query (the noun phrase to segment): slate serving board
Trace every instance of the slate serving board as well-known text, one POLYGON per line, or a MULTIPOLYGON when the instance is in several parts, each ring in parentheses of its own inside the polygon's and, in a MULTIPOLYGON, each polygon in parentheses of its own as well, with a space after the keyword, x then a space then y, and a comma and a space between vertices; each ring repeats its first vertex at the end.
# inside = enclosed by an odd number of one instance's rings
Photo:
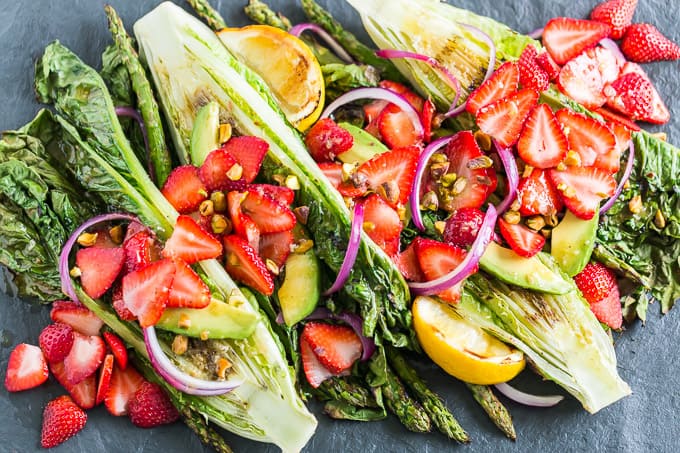
MULTIPOLYGON (((432 388, 440 393, 472 438, 470 446, 457 445, 436 432, 426 435, 409 433, 393 417, 383 422, 366 424, 332 421, 322 414, 318 405, 311 406, 320 419, 317 433, 305 450, 311 452, 360 451, 364 452, 459 451, 464 453, 537 451, 542 452, 670 452, 680 450, 680 393, 677 382, 680 371, 680 352, 676 346, 680 334, 680 307, 662 317, 657 305, 652 305, 646 326, 636 323, 615 337, 620 373, 633 389, 633 395, 593 415, 588 415, 574 399, 568 398, 557 407, 549 409, 526 408, 505 400, 514 417, 518 440, 513 443, 502 436, 481 411, 463 385, 446 376, 433 365, 421 364, 420 369, 432 388)), ((58 38, 90 64, 99 67, 101 52, 110 41, 103 11, 104 0, 0 0, 0 130, 14 129, 28 122, 38 109, 32 90, 34 61, 50 41, 58 38)), ((56 448, 54 452, 208 452, 190 431, 180 424, 149 430, 134 428, 126 417, 114 418, 100 407, 90 411, 86 428, 74 438, 56 448)), ((0 387, 0 452, 40 452, 39 442, 42 410, 47 401, 65 392, 56 384, 51 382, 39 389, 11 395, 0 387)), ((457 5, 502 21, 519 31, 526 33, 543 25, 549 18, 557 16, 587 17, 596 0, 459 0, 457 5)), ((0 376, 3 382, 9 353, 20 342, 37 343, 38 334, 49 318, 48 309, 27 303, 12 295, 4 270, 0 270, 0 376)), ((674 116, 671 122, 660 130, 666 131, 671 142, 680 143, 680 64, 673 62, 645 66, 674 116)), ((636 22, 652 22, 676 42, 680 42, 680 30, 675 23, 680 7, 676 1, 640 0, 635 17, 636 22)), ((159 0, 110 0, 130 30, 134 21, 158 4, 159 0)), ((321 0, 323 4, 350 29, 364 37, 358 18, 350 6, 339 0, 321 0)), ((248 22, 241 10, 247 0, 212 0, 229 24, 240 25, 248 22)), ((515 382, 522 389, 547 393, 562 392, 556 385, 541 382, 533 375, 524 372, 515 382)), ((275 452, 277 448, 244 440, 227 434, 227 438, 236 452, 275 452)), ((293 0, 270 0, 270 4, 296 22, 303 21, 302 12, 293 0)))

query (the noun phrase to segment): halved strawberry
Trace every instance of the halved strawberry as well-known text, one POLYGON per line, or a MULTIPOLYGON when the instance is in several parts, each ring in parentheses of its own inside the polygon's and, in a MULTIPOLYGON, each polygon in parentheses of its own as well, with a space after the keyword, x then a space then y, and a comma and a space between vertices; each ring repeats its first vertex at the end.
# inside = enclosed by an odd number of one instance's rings
POLYGON ((562 92, 587 108, 592 109, 602 106, 607 101, 603 91, 606 84, 610 83, 618 78, 621 68, 621 63, 611 51, 602 47, 594 47, 581 54, 568 62, 561 69, 557 82, 559 88, 562 92))
POLYGON ((607 106, 618 112, 623 114, 629 117, 633 120, 640 120, 651 116, 653 109, 653 86, 651 82, 636 72, 624 73, 617 79, 610 84, 607 84, 604 89, 604 93, 607 98, 607 106))
POLYGON ((222 253, 222 247, 219 241, 206 231, 192 218, 181 214, 176 221, 175 227, 162 252, 162 255, 167 258, 180 258, 190 265, 202 260, 218 258, 222 253))
POLYGON ((80 271, 80 278, 83 289, 89 296, 95 299, 100 297, 106 293, 121 272, 125 261, 125 251, 121 248, 102 248, 88 247, 79 249, 76 254, 76 265, 80 271))
POLYGON ((598 262, 590 261, 581 272, 574 277, 574 281, 581 292, 590 305, 591 309, 599 321, 608 325, 614 329, 619 329, 622 324, 622 314, 619 291, 616 277, 612 270, 598 262))
POLYGON ((281 232, 264 234, 260 236, 259 247, 259 253, 263 261, 270 260, 279 268, 283 267, 291 251, 291 247, 294 241, 294 237, 291 230, 281 232))
POLYGON ((109 387, 104 399, 104 403, 109 413, 115 416, 127 415, 127 406, 130 399, 145 380, 133 367, 128 367, 124 370, 114 365, 113 373, 112 373, 109 387))
POLYGON ((6 389, 10 392, 16 392, 26 390, 39 386, 47 380, 49 375, 47 362, 40 347, 24 343, 21 343, 14 348, 9 356, 7 368, 4 383, 6 389))
POLYGON ((565 158, 568 150, 567 138, 555 117, 551 108, 546 104, 539 104, 532 109, 527 119, 517 144, 518 155, 528 164, 537 168, 547 168, 554 167, 565 158))
POLYGON ((627 28, 621 44, 621 50, 628 60, 639 63, 645 63, 661 61, 671 61, 680 59, 680 46, 662 34, 654 25, 647 23, 637 23, 631 25, 627 28))
POLYGON ((50 363, 50 370, 55 379, 60 383, 73 399, 79 407, 86 410, 94 407, 96 403, 97 381, 94 373, 76 385, 72 385, 67 378, 66 368, 63 362, 50 363))
POLYGON ((239 192, 237 191, 227 192, 227 204, 232 226, 233 232, 244 239, 256 250, 258 250, 261 233, 257 224, 248 216, 242 212, 241 204, 248 195, 248 191, 239 192))
POLYGON ((116 362, 119 367, 123 369, 127 368, 128 360, 128 356, 127 349, 122 339, 112 332, 107 331, 103 333, 103 337, 106 343, 109 347, 115 358, 116 362))
POLYGON ((98 335, 100 330, 104 323, 99 317, 82 304, 69 301, 61 301, 53 303, 50 315, 52 321, 67 324, 73 328, 77 332, 87 335, 98 335))
POLYGON ((209 288, 196 272, 185 262, 179 258, 174 260, 175 268, 175 272, 167 303, 167 307, 186 308, 193 308, 197 309, 204 308, 209 305, 211 298, 211 293, 209 288))
POLYGON ((430 99, 425 99, 422 110, 420 114, 420 118, 423 129, 423 140, 427 143, 429 143, 432 137, 432 125, 436 112, 436 107, 430 99))
POLYGON ((100 369, 98 382, 95 400, 95 405, 98 405, 104 402, 106 394, 110 388, 111 378, 113 370, 114 364, 114 358, 113 354, 107 354, 104 360, 100 369))
POLYGON ((337 156, 350 149, 353 145, 354 139, 350 132, 341 127, 330 118, 323 118, 315 123, 307 132, 305 136, 305 143, 313 159, 317 162, 331 162, 335 160, 337 156))
POLYGON ((520 224, 511 224, 507 222, 502 218, 498 218, 498 222, 500 233, 510 247, 517 255, 528 258, 533 256, 541 250, 545 243, 545 237, 541 234, 530 229, 520 224))
POLYGON ((272 276, 265 264, 255 249, 251 246, 242 238, 234 234, 224 237, 225 265, 227 272, 236 280, 266 295, 272 295, 274 288, 274 284, 272 276))
POLYGON ((522 216, 532 216, 536 215, 549 216, 561 211, 563 207, 562 201, 556 189, 544 170, 540 169, 534 169, 529 176, 520 178, 517 191, 517 200, 521 202, 519 211, 522 216))
MULTIPOLYGON (((421 269, 427 281, 433 280, 451 272, 461 263, 466 256, 467 252, 461 248, 445 243, 431 239, 422 239, 416 243, 416 254, 421 269)), ((437 294, 438 297, 450 303, 457 303, 460 299, 462 282, 461 282, 437 294)))
POLYGON ((334 376, 334 374, 323 366, 312 350, 312 349, 308 342, 302 337, 300 339, 300 352, 302 364, 305 376, 309 384, 314 388, 318 388, 322 382, 334 376))
POLYGON ((656 124, 664 124, 668 122, 670 118, 670 113, 658 92, 642 67, 638 64, 630 62, 624 64, 621 70, 621 74, 636 73, 646 79, 652 85, 652 102, 651 100, 652 112, 641 120, 656 124))
POLYGON ((137 319, 135 315, 131 313, 125 304, 123 299, 122 286, 120 283, 116 283, 113 288, 112 301, 112 306, 120 319, 126 321, 132 321, 137 319))
POLYGON ((607 24, 611 27, 610 37, 613 39, 618 39, 622 38, 626 30, 631 23, 638 0, 609 0, 598 4, 591 12, 590 19, 607 24))
POLYGON ((122 283, 123 301, 130 312, 137 317, 142 328, 154 325, 160 318, 166 306, 175 273, 175 263, 170 259, 164 259, 153 263, 143 269, 130 273, 123 277, 122 283))
POLYGON ((508 147, 514 145, 518 139, 524 123, 532 108, 537 104, 539 93, 533 89, 525 88, 511 95, 496 101, 479 109, 476 116, 477 124, 482 131, 496 139, 503 146, 508 147))
POLYGON ((106 347, 104 342, 100 336, 86 336, 79 333, 75 332, 73 345, 69 353, 63 361, 66 372, 66 378, 71 385, 76 385, 96 372, 104 359, 106 352, 106 347))
POLYGON ((549 52, 545 51, 542 51, 537 54, 536 59, 537 64, 545 71, 548 76, 549 81, 555 81, 559 75, 561 68, 558 64, 554 61, 549 52))
POLYGON ((295 226, 296 220, 295 216, 288 206, 280 203, 271 198, 265 191, 252 188, 246 192, 246 196, 242 198, 240 206, 241 211, 255 222, 261 233, 272 233, 290 230, 295 226))
POLYGON ((41 446, 44 448, 52 448, 64 442, 76 434, 84 428, 87 420, 87 414, 79 407, 67 395, 62 395, 49 402, 46 406, 43 412, 43 423, 41 433, 41 446))
POLYGON ((506 61, 483 83, 469 95, 466 105, 466 110, 471 114, 476 115, 479 109, 494 102, 504 98, 517 91, 520 75, 517 63, 510 61, 506 61))
POLYGON ((390 148, 400 148, 418 145, 422 142, 423 138, 422 132, 416 129, 409 115, 395 104, 389 104, 383 110, 378 118, 377 123, 380 136, 383 142, 390 148))
POLYGON ((401 253, 399 253, 395 259, 395 263, 405 279, 410 281, 421 282, 425 280, 425 277, 420 267, 416 253, 417 243, 424 238, 418 235, 401 253))
POLYGON ((67 324, 57 322, 57 323, 50 324, 43 329, 39 337, 39 345, 49 363, 59 362, 64 360, 73 345, 74 335, 72 327, 67 324))
POLYGON ((150 428, 174 422, 180 418, 180 414, 177 410, 168 396, 162 388, 157 384, 146 381, 144 381, 129 400, 128 405, 128 411, 131 422, 137 427, 146 428, 150 428))
POLYGON ((407 201, 413 185, 420 148, 412 146, 404 148, 398 148, 377 155, 362 164, 357 171, 367 183, 367 188, 379 194, 392 206, 404 205, 407 201))
POLYGON ((464 248, 470 246, 474 241, 483 222, 484 214, 479 208, 473 207, 466 207, 455 210, 446 221, 443 236, 443 241, 455 246, 464 248))
POLYGON ((309 345, 314 354, 319 360, 321 364, 333 374, 338 374, 350 369, 355 362, 361 357, 362 351, 362 344, 360 339, 356 333, 351 327, 344 325, 331 324, 323 322, 310 321, 305 324, 301 336, 309 345))
POLYGON ((517 64, 519 69, 520 83, 523 88, 531 88, 541 92, 547 90, 550 85, 550 79, 548 74, 538 63, 537 58, 538 54, 537 49, 533 45, 529 44, 523 50, 518 60, 517 64))
POLYGON ((377 134, 377 119, 382 111, 390 102, 383 100, 375 100, 368 103, 363 106, 364 118, 367 125, 366 128, 368 129, 370 125, 374 125, 377 134))
POLYGON ((399 240, 403 225, 397 212, 381 197, 376 194, 371 194, 364 200, 364 214, 363 229, 367 234, 387 255, 392 256, 396 255, 399 250, 399 240))
POLYGON ((424 104, 424 99, 406 86, 406 85, 390 80, 385 79, 380 81, 379 86, 399 94, 403 97, 419 112, 421 112, 424 104))
POLYGON ((615 112, 605 107, 601 107, 593 110, 594 113, 597 113, 602 116, 605 121, 611 126, 612 122, 620 125, 631 131, 640 131, 641 129, 636 123, 629 118, 625 116, 615 112))
POLYGON ((207 155, 205 160, 199 169, 199 178, 206 187, 208 191, 225 190, 233 180, 241 179, 239 175, 233 170, 235 165, 239 165, 235 157, 230 152, 223 148, 219 148, 211 152, 207 155))
POLYGON ((612 196, 616 188, 616 181, 611 174, 594 167, 567 167, 565 171, 549 170, 548 174, 568 209, 578 217, 587 220, 591 219, 597 212, 601 201, 606 198, 612 196))
MULTIPOLYGON (((569 149, 578 153, 581 160, 581 166, 590 166, 594 165, 610 172, 614 171, 607 157, 616 150, 616 138, 610 129, 603 123, 595 119, 569 109, 563 108, 556 112, 556 117, 565 132, 569 145, 569 149), (601 167, 605 164, 606 168, 601 167)), ((618 162, 616 162, 616 171, 618 168, 618 162)))
POLYGON ((192 165, 185 165, 176 168, 171 172, 161 190, 164 196, 177 211, 181 213, 189 213, 196 210, 203 201, 207 199, 208 193, 207 189, 199 176, 199 169, 192 165))
POLYGON ((295 191, 285 186, 274 185, 272 184, 251 184, 248 189, 266 194, 279 203, 285 206, 290 206, 294 202, 295 196, 295 191))
POLYGON ((158 243, 152 233, 147 230, 141 230, 124 241, 122 246, 125 253, 125 260, 124 273, 133 272, 147 266, 152 262, 160 259, 160 248, 158 243))
POLYGON ((601 40, 610 34, 611 28, 609 25, 594 21, 575 19, 564 17, 557 17, 548 21, 543 30, 542 38, 543 44, 550 53, 556 63, 562 65, 566 63, 586 50, 594 46, 601 40))
POLYGON ((258 174, 260 170, 262 162, 269 148, 269 144, 265 141, 257 137, 251 136, 240 136, 229 139, 221 148, 230 153, 243 168, 243 179, 248 183, 252 182, 258 174))

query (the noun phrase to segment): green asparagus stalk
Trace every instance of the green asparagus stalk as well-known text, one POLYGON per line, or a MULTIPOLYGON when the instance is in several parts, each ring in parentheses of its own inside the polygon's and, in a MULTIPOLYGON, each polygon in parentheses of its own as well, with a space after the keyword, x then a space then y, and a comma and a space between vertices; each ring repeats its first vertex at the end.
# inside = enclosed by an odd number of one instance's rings
POLYGON ((593 252, 593 256, 599 261, 609 268, 615 270, 631 280, 647 288, 649 287, 649 281, 641 275, 629 264, 616 257, 605 245, 596 242, 593 252))
POLYGON ((331 400, 325 403, 324 408, 324 412, 330 417, 335 419, 359 421, 376 421, 385 419, 387 415, 383 408, 370 408, 353 406, 345 401, 331 400))
POLYGON ((275 13, 267 4, 259 0, 249 0, 249 4, 243 8, 246 14, 250 19, 259 24, 268 25, 287 31, 292 27, 292 25, 288 18, 279 13, 280 14, 275 13))
POLYGON ((170 154, 167 147, 158 105, 155 99, 152 87, 140 62, 138 56, 118 14, 111 6, 107 5, 105 9, 108 18, 109 28, 122 61, 129 74, 133 89, 137 98, 137 106, 141 113, 145 126, 148 138, 148 155, 153 171, 152 178, 157 186, 161 187, 165 182, 172 169, 170 154))
POLYGON ((346 403, 353 406, 365 408, 378 408, 379 406, 370 391, 356 381, 340 377, 325 380, 318 389, 326 399, 334 400, 346 403))
POLYGON ((385 403, 390 411, 394 413, 408 430, 415 432, 429 432, 431 429, 431 421, 428 415, 418 402, 411 397, 407 392, 403 384, 389 367, 385 375, 385 383, 380 387, 385 403))
POLYGON ((219 30, 227 27, 227 25, 220 13, 211 6, 207 0, 187 0, 187 1, 197 14, 214 30, 219 30))
POLYGON ((426 383, 419 377, 415 369, 407 362, 405 358, 396 348, 388 347, 387 352, 387 356, 389 361, 397 375, 406 385, 409 389, 418 399, 426 412, 440 432, 450 438, 462 443, 466 443, 471 440, 468 435, 455 418, 452 413, 448 410, 439 396, 427 387, 426 383))
POLYGON ((510 439, 516 440, 516 434, 510 413, 507 409, 494 394, 489 386, 472 384, 466 384, 471 391, 475 400, 478 402, 496 426, 510 439))

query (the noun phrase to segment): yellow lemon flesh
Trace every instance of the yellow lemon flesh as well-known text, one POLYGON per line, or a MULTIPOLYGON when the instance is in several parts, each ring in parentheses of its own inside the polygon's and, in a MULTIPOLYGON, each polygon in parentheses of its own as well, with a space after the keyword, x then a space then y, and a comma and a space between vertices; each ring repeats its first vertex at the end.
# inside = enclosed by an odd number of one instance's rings
POLYGON ((323 109, 324 97, 324 79, 319 63, 306 44, 298 38, 280 29, 265 25, 252 25, 240 28, 225 28, 216 33, 228 49, 241 61, 262 77, 279 103, 288 121, 300 131, 304 131, 318 119, 323 109))
POLYGON ((426 354, 447 373, 465 382, 487 385, 505 382, 515 377, 525 367, 525 360, 522 352, 502 342, 459 316, 451 306, 431 297, 416 297, 412 307, 414 327, 418 339, 426 354))

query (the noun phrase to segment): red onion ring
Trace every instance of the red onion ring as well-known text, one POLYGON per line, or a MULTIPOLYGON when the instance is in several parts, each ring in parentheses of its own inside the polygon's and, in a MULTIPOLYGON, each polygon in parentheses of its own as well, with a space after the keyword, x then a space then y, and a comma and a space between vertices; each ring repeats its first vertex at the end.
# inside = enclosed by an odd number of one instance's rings
POLYGON ((345 256, 342 264, 339 270, 335 281, 332 286, 323 293, 326 297, 340 290, 348 278, 357 256, 361 240, 361 233, 363 229, 364 208, 363 202, 357 202, 354 207, 353 217, 351 227, 350 236, 347 247, 345 256))
POLYGON ((156 372, 175 388, 187 394, 202 396, 211 396, 220 395, 228 392, 239 386, 243 382, 242 380, 210 381, 196 378, 181 371, 170 361, 163 351, 158 341, 154 327, 152 326, 143 329, 145 345, 151 363, 156 372))
POLYGON ((609 38, 603 38, 599 43, 602 47, 611 51, 621 65, 625 64, 627 60, 616 43, 616 42, 609 38))
POLYGON ((476 238, 463 261, 454 269, 450 272, 434 280, 426 282, 409 282, 408 285, 414 295, 431 295, 439 293, 459 283, 474 272, 478 264, 480 259, 493 237, 494 229, 498 214, 494 206, 490 204, 488 207, 476 238))
POLYGON ((600 208, 599 214, 602 215, 606 213, 614 204, 618 198, 621 194, 623 190, 624 185, 631 175, 634 163, 635 154, 635 150, 633 140, 630 140, 629 145, 629 151, 628 160, 625 167, 624 172, 612 197, 610 197, 606 203, 600 208))
POLYGON ((452 137, 453 136, 446 136, 438 139, 428 144, 420 155, 417 164, 413 187, 409 197, 409 201, 412 218, 414 224, 419 230, 424 231, 425 229, 420 210, 420 195, 422 184, 422 180, 429 161, 433 154, 441 148, 449 143, 452 137))
POLYGON ((376 345, 372 338, 367 337, 363 333, 363 320, 358 314, 347 312, 343 312, 336 314, 332 312, 327 308, 323 307, 319 307, 313 311, 310 315, 305 318, 307 320, 322 320, 329 319, 342 321, 351 327, 359 337, 363 346, 361 359, 359 360, 364 361, 370 359, 376 350, 376 345))
POLYGON ((324 109, 320 118, 327 118, 338 108, 346 104, 362 99, 373 99, 384 100, 393 103, 409 116, 417 134, 421 137, 424 135, 423 127, 417 110, 402 96, 394 92, 384 88, 378 87, 366 87, 364 88, 358 88, 348 92, 339 97, 324 109))
POLYGON ((539 407, 550 407, 554 406, 564 399, 564 396, 560 395, 549 395, 543 396, 525 393, 517 389, 506 383, 501 383, 499 384, 495 384, 495 388, 505 396, 514 401, 528 406, 539 407))
POLYGON ((528 33, 527 36, 533 39, 540 39, 542 36, 544 29, 543 27, 536 29, 528 33))
POLYGON ((504 167, 508 183, 508 193, 498 206, 497 209, 499 215, 505 212, 515 200, 517 193, 519 179, 519 175, 515 157, 510 149, 502 146, 495 140, 493 140, 494 145, 498 155, 504 167))
POLYGON ((135 109, 131 107, 127 106, 120 106, 115 108, 115 112, 118 116, 122 116, 131 118, 135 120, 138 124, 143 137, 145 148, 146 155, 146 159, 148 163, 148 169, 149 174, 154 181, 155 179, 155 168, 151 165, 150 154, 150 149, 147 131, 145 125, 143 118, 139 112, 135 109))
POLYGON ((338 57, 347 63, 353 63, 354 61, 353 57, 342 47, 343 46, 321 27, 313 23, 303 23, 293 26, 289 31, 290 34, 298 37, 305 31, 311 31, 318 35, 338 57))
POLYGON ((484 42, 489 48, 489 59, 486 73, 482 83, 486 81, 491 75, 495 71, 496 55, 496 46, 493 40, 489 35, 479 28, 471 25, 459 22, 459 25, 466 29, 473 34, 480 40, 484 42))
POLYGON ((129 214, 121 213, 110 213, 96 216, 86 221, 75 230, 70 236, 65 243, 60 254, 58 266, 59 270, 62 292, 72 300, 76 302, 80 302, 74 287, 70 274, 69 263, 69 259, 72 249, 80 235, 89 228, 98 224, 115 220, 124 220, 135 221, 141 223, 137 217, 129 214))

